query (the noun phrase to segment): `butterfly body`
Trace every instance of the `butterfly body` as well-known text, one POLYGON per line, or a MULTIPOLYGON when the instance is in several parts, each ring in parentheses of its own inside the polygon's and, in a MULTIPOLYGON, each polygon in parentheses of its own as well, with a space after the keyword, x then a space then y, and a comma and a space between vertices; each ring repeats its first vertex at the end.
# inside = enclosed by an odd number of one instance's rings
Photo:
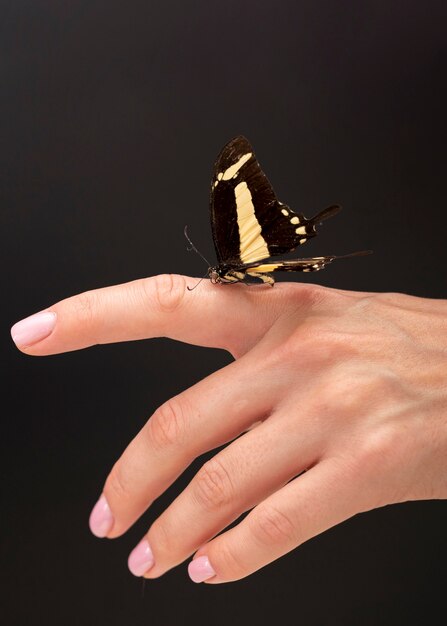
POLYGON ((234 263, 217 265, 209 268, 208 275, 212 283, 217 284, 217 283, 226 284, 244 281, 247 277, 260 278, 263 282, 274 285, 274 280, 270 273, 276 271, 298 271, 309 272, 316 271, 322 268, 322 263, 330 262, 334 257, 313 257, 294 261, 285 261, 277 262, 271 261, 248 264, 239 264, 234 263))
POLYGON ((338 205, 332 205, 309 219, 278 200, 269 181, 260 167, 251 145, 245 137, 237 136, 222 149, 215 163, 211 188, 210 206, 212 231, 218 264, 207 271, 211 282, 227 284, 244 281, 248 278, 257 278, 273 286, 274 282, 272 271, 317 271, 338 257, 334 256, 315 257, 288 261, 273 261, 270 257, 291 252, 317 234, 317 227, 323 220, 336 214, 342 208, 338 205))

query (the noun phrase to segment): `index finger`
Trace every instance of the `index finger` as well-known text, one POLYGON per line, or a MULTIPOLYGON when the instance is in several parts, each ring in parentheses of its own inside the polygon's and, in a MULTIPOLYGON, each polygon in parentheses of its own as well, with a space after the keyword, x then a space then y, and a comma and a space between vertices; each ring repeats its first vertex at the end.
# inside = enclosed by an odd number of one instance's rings
POLYGON ((12 327, 11 334, 18 348, 30 355, 46 355, 75 350, 98 344, 158 337, 167 337, 196 345, 228 349, 232 354, 245 351, 242 346, 249 346, 271 326, 280 311, 280 292, 285 292, 278 284, 274 295, 272 289, 263 287, 249 288, 245 285, 212 285, 209 280, 204 280, 191 292, 187 288, 195 285, 199 279, 167 274, 137 280, 119 285, 85 292, 61 301, 46 309, 19 322, 12 327))

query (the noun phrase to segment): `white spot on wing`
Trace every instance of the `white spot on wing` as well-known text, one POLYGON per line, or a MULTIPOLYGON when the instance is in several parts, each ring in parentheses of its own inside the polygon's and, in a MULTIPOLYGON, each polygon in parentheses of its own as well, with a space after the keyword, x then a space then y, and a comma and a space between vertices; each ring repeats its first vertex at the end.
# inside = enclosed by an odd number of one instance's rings
POLYGON ((252 153, 251 152, 242 156, 236 163, 231 166, 221 175, 219 174, 223 180, 229 180, 234 177, 235 177, 238 172, 241 168, 251 157, 252 153))
POLYGON ((298 224, 300 220, 299 219, 297 216, 295 216, 290 219, 291 224, 298 224))
POLYGON ((285 209, 282 209, 281 211, 284 216, 288 216, 289 212, 285 209))
POLYGON ((306 227, 304 226, 302 226, 297 228, 296 227, 295 232, 298 234, 306 234, 306 227))

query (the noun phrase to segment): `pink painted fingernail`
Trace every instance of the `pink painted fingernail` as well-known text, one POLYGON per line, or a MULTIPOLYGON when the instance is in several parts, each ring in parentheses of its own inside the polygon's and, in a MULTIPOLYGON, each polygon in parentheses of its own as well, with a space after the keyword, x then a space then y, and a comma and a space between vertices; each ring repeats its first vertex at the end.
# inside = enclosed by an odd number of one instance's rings
POLYGON ((49 336, 55 327, 56 321, 56 313, 45 311, 33 315, 22 320, 13 325, 11 329, 11 335, 14 342, 18 347, 28 347, 49 336))
POLYGON ((193 582, 199 583, 204 581, 216 575, 216 573, 212 567, 207 556, 202 556, 195 559, 189 563, 188 568, 188 573, 193 582))
POLYGON ((131 573, 136 576, 142 576, 154 565, 154 558, 148 542, 146 538, 143 538, 140 542, 129 555, 128 562, 128 566, 131 573))
POLYGON ((113 515, 108 504, 107 500, 103 494, 101 496, 93 508, 89 520, 90 531, 98 538, 105 538, 113 526, 114 520, 113 515))

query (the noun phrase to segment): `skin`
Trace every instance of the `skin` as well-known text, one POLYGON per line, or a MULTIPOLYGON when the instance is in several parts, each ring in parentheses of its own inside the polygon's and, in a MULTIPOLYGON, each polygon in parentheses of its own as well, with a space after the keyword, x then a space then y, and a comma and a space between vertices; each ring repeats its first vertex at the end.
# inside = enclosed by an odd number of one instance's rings
POLYGON ((175 275, 163 275, 73 296, 47 309, 57 315, 56 327, 48 337, 20 350, 38 356, 59 353, 98 344, 162 336, 189 343, 226 349, 236 360, 165 403, 150 418, 111 469, 103 490, 115 519, 108 538, 120 537, 195 458, 206 451, 228 444, 201 468, 186 488, 149 528, 147 536, 156 563, 144 576, 155 579, 191 556, 207 556, 216 574, 206 582, 211 584, 233 581, 246 577, 314 536, 360 512, 402 501, 447 498, 447 301, 426 299, 395 293, 365 293, 337 290, 309 284, 281 283, 275 286, 213 285, 204 280, 193 292, 185 289, 197 280, 175 275), (250 513, 234 528, 215 536, 248 509, 250 513))

